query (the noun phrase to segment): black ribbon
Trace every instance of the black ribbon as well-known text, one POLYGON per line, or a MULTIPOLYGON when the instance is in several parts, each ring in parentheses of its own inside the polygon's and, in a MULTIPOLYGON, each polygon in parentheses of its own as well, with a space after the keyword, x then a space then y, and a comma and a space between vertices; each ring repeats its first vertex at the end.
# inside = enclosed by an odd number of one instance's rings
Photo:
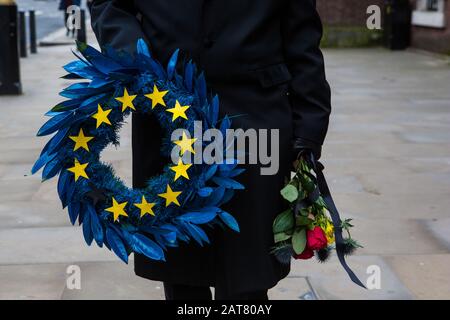
POLYGON ((337 208, 334 202, 324 175, 323 172, 324 166, 320 162, 315 160, 314 154, 311 152, 300 153, 305 156, 309 156, 306 160, 315 173, 316 179, 309 173, 305 173, 316 182, 316 189, 313 194, 317 195, 317 191, 320 192, 330 214, 334 227, 334 231, 336 247, 336 252, 339 260, 342 266, 354 283, 364 288, 366 288, 363 284, 351 269, 346 262, 343 249, 345 245, 343 236, 342 235, 342 222, 337 208))

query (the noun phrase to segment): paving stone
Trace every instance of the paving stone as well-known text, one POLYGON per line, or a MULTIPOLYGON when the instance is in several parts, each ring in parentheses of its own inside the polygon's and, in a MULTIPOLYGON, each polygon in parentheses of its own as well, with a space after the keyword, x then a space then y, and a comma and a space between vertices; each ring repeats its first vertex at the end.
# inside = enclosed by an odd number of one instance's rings
POLYGON ((342 215, 356 215, 369 218, 389 218, 393 216, 416 219, 424 219, 445 218, 449 216, 448 209, 450 206, 450 198, 444 194, 429 194, 425 195, 421 194, 389 194, 379 195, 374 192, 370 193, 354 193, 342 194, 338 192, 334 192, 335 201, 342 215))
POLYGON ((268 294, 270 300, 316 300, 318 299, 317 295, 314 290, 310 285, 308 279, 305 277, 293 276, 289 276, 280 281, 275 287, 269 290, 268 294))
POLYGON ((59 264, 33 264, 29 265, 0 265, 0 300, 49 299, 60 299, 62 293, 65 285, 66 273, 66 266, 59 264))
POLYGON ((380 267, 381 283, 380 289, 367 290, 359 287, 352 282, 340 265, 334 254, 327 263, 320 263, 314 259, 293 261, 290 276, 308 277, 311 285, 314 289, 319 299, 366 299, 370 300, 387 299, 412 299, 414 295, 398 280, 397 276, 381 257, 377 256, 353 256, 347 259, 347 261, 353 270, 359 277, 362 282, 366 285, 369 274, 367 274, 368 267, 373 266, 380 267))
POLYGON ((65 226, 71 225, 67 211, 62 209, 60 202, 55 201, 51 202, 47 201, 43 202, 33 201, 5 201, 0 203, 0 214, 1 220, 0 229, 13 228, 42 227, 65 226))
POLYGON ((81 279, 81 289, 68 289, 66 286, 62 295, 62 299, 68 300, 89 299, 102 299, 113 300, 121 299, 128 300, 162 300, 164 297, 164 291, 161 282, 152 281, 139 277, 134 274, 133 263, 127 265, 122 262, 94 262, 90 263, 81 263, 75 264, 80 267, 81 279))
POLYGON ((355 219, 351 222, 356 226, 351 231, 352 236, 361 243, 364 247, 357 250, 357 255, 378 255, 417 254, 448 253, 446 246, 439 241, 431 231, 424 225, 422 220, 392 218, 382 219, 362 219, 356 216, 351 217, 355 219))
POLYGON ((2 245, 0 252, 0 265, 5 264, 24 264, 47 263, 70 263, 76 261, 113 261, 118 260, 116 256, 105 248, 100 248, 94 243, 89 247, 85 244, 81 227, 68 227, 38 228, 0 229, 0 242, 2 245))
POLYGON ((450 252, 450 233, 447 231, 450 230, 450 218, 445 218, 441 219, 427 219, 422 220, 423 225, 426 227, 427 231, 428 231, 432 234, 434 238, 447 248, 448 252, 450 252))
POLYGON ((442 299, 446 300, 450 299, 450 287, 449 283, 450 275, 450 268, 448 267, 450 263, 450 254, 436 255, 429 255, 398 255, 386 257, 386 261, 404 284, 414 295, 418 299, 442 299))

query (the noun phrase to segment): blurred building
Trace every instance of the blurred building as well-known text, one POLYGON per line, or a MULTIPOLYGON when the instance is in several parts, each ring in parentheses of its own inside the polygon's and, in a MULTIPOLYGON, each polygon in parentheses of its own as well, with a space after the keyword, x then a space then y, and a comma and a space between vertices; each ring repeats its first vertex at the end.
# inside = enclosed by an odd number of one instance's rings
POLYGON ((380 45, 382 40, 382 31, 378 30, 368 30, 366 26, 367 14, 367 8, 372 5, 377 5, 383 9, 384 0, 316 0, 317 8, 324 24, 324 33, 322 46, 327 47, 355 47, 375 45, 380 45))
POLYGON ((411 2, 413 4, 411 42, 412 46, 423 49, 443 53, 450 54, 450 0, 415 0, 411 2))
MULTIPOLYGON (((366 12, 368 7, 372 5, 378 5, 385 13, 386 3, 396 4, 402 0, 316 0, 318 10, 324 24, 324 37, 322 45, 326 47, 348 47, 378 45, 382 43, 383 32, 376 30, 368 30, 366 26, 366 21, 368 17, 366 12)), ((412 8, 410 34, 411 46, 425 50, 443 53, 450 54, 450 0, 409 0, 412 8)))

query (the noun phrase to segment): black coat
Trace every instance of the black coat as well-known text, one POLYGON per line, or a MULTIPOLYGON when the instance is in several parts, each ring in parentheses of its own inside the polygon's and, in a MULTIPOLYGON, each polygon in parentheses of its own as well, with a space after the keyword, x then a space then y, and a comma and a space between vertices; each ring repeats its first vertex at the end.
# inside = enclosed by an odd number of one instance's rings
MULTIPOLYGON (((151 279, 178 283, 221 287, 222 291, 237 293, 270 288, 289 273, 289 266, 281 266, 269 253, 273 245, 272 224, 274 217, 287 206, 279 194, 292 165, 293 140, 299 138, 311 145, 320 146, 325 138, 330 110, 330 90, 325 78, 323 59, 319 46, 322 30, 321 23, 315 8, 315 0, 134 0, 112 1, 96 0, 91 6, 92 25, 100 45, 111 44, 115 47, 133 51, 137 38, 144 38, 149 43, 154 56, 165 64, 175 49, 180 48, 186 59, 191 59, 204 70, 209 87, 220 96, 221 114, 244 115, 234 119, 232 127, 280 129, 280 168, 278 174, 270 176, 260 176, 259 165, 246 165, 247 170, 239 179, 247 188, 243 191, 239 191, 226 208, 238 220, 241 230, 239 234, 226 230, 211 230, 212 244, 203 248, 194 243, 169 250, 166 262, 153 262, 140 255, 135 255, 135 270, 138 275, 151 279)), ((160 139, 158 125, 150 116, 133 115, 133 184, 135 188, 144 187, 149 176, 159 173, 165 161, 149 151, 148 145, 158 145, 160 139)))

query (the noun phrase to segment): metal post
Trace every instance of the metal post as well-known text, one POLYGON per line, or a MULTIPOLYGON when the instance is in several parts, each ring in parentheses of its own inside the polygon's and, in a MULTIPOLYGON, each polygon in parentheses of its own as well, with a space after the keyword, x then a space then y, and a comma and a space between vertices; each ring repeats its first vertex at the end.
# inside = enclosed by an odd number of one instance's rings
POLYGON ((80 11, 80 29, 77 30, 77 40, 80 42, 86 43, 87 42, 86 35, 86 26, 85 15, 85 11, 86 10, 82 9, 80 11))
POLYGON ((30 36, 30 52, 33 54, 37 53, 37 49, 36 32, 36 25, 35 12, 34 10, 30 10, 29 13, 29 28, 30 36))
POLYGON ((20 79, 20 62, 18 48, 18 31, 17 18, 18 20, 17 6, 12 2, 0 3, 0 46, 1 50, 0 59, 0 95, 9 94, 22 94, 22 89, 20 79))
POLYGON ((19 31, 20 51, 20 57, 24 58, 27 57, 27 48, 26 33, 26 29, 25 12, 21 11, 19 13, 19 31))

